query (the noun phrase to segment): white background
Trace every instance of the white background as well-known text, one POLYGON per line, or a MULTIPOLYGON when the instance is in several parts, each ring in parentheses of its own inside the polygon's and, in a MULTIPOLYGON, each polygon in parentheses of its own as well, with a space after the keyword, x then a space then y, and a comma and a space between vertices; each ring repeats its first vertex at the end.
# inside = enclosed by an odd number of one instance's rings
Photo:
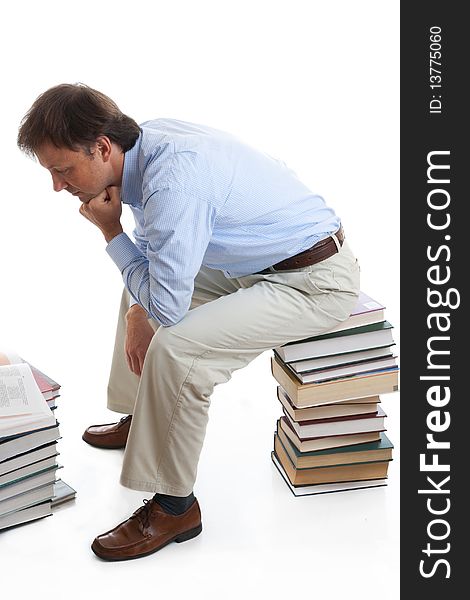
MULTIPOLYGON (((100 232, 78 214, 79 201, 65 193, 53 193, 49 173, 20 153, 16 146, 17 125, 38 94, 54 84, 81 81, 104 92, 139 122, 156 117, 172 117, 206 124, 232 132, 258 148, 285 161, 315 192, 320 193, 342 218, 348 240, 362 266, 362 289, 387 306, 386 316, 395 326, 395 339, 399 342, 399 153, 398 70, 399 48, 399 3, 368 1, 219 1, 133 2, 84 0, 73 4, 59 1, 9 3, 2 14, 0 49, 2 60, 2 116, 0 227, 1 280, 0 349, 11 348, 63 384, 57 413, 63 438, 59 445, 62 478, 78 491, 77 500, 57 511, 53 517, 0 534, 1 596, 13 591, 40 599, 64 593, 69 597, 99 597, 216 598, 309 596, 337 599, 399 598, 399 413, 398 394, 383 396, 389 436, 396 446, 387 488, 294 499, 271 463, 272 435, 280 410, 266 352, 215 392, 195 491, 203 511, 204 534, 185 544, 174 544, 147 558, 123 563, 105 563, 96 558, 89 547, 94 537, 128 517, 149 494, 128 490, 118 483, 123 452, 97 450, 80 441, 82 432, 90 423, 111 422, 121 416, 107 411, 105 395, 121 287, 120 274, 106 253, 100 232)), ((123 219, 127 233, 133 228, 129 213, 123 219)))

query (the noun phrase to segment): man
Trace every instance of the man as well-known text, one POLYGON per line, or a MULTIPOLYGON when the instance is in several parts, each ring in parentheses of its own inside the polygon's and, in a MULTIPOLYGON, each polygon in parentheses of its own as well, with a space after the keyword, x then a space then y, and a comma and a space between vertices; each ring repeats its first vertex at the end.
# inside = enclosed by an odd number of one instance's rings
POLYGON ((18 137, 19 148, 36 158, 51 173, 54 191, 65 190, 81 199, 80 213, 100 229, 107 243, 106 251, 121 271, 125 286, 121 306, 109 384, 108 408, 127 415, 117 423, 89 427, 82 438, 90 444, 103 448, 125 447, 121 484, 132 489, 152 492, 156 495, 117 527, 95 538, 91 549, 104 560, 124 560, 150 554, 172 541, 181 542, 200 534, 202 528, 200 508, 193 494, 199 455, 203 444, 210 398, 214 386, 228 381, 233 371, 242 368, 265 350, 326 331, 348 317, 355 304, 359 288, 359 267, 346 242, 339 219, 320 196, 313 194, 284 164, 251 148, 233 136, 211 128, 171 119, 159 119, 138 125, 119 110, 115 103, 103 94, 84 85, 61 84, 41 94, 22 121, 18 137), (124 233, 120 221, 122 202, 130 207, 135 219, 134 242, 124 233))

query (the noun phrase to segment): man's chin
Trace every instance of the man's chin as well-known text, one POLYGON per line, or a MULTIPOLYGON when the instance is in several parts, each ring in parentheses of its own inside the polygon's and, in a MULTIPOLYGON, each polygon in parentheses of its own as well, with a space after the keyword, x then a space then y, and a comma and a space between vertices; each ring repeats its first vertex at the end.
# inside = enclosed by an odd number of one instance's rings
POLYGON ((79 194, 75 194, 79 199, 82 203, 88 203, 93 197, 93 195, 87 194, 77 193, 79 194))
POLYGON ((81 202, 88 203, 89 201, 93 196, 92 194, 88 194, 78 191, 73 192, 69 190, 67 190, 71 195, 78 198, 81 202))

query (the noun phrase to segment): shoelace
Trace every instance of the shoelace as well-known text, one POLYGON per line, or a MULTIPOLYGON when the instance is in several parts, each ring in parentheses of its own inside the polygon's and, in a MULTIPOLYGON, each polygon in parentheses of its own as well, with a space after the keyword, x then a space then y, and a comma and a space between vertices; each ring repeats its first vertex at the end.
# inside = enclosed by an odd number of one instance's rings
POLYGON ((124 416, 126 417, 121 418, 117 425, 118 428, 122 426, 129 419, 131 415, 124 416))
POLYGON ((135 516, 138 520, 142 527, 142 530, 145 530, 148 526, 153 504, 153 500, 144 499, 143 501, 144 505, 140 507, 133 513, 133 517, 135 516))

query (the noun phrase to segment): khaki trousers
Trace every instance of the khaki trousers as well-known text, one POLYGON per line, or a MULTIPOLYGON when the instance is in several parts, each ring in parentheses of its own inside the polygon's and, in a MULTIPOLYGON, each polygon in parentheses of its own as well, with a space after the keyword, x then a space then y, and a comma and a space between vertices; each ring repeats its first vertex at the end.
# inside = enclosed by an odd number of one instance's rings
POLYGON ((221 272, 203 267, 196 278, 191 308, 179 323, 165 328, 151 319, 155 332, 147 352, 141 377, 134 375, 127 366, 124 349, 125 333, 125 315, 129 306, 129 295, 125 289, 122 299, 108 389, 108 409, 133 415, 124 457, 120 483, 131 489, 186 497, 193 490, 199 457, 204 440, 211 394, 215 386, 228 381, 233 371, 242 368, 263 352, 288 342, 319 334, 331 328, 348 317, 355 305, 359 289, 359 265, 345 242, 338 253, 318 264, 293 271, 251 275, 229 279, 221 272))

